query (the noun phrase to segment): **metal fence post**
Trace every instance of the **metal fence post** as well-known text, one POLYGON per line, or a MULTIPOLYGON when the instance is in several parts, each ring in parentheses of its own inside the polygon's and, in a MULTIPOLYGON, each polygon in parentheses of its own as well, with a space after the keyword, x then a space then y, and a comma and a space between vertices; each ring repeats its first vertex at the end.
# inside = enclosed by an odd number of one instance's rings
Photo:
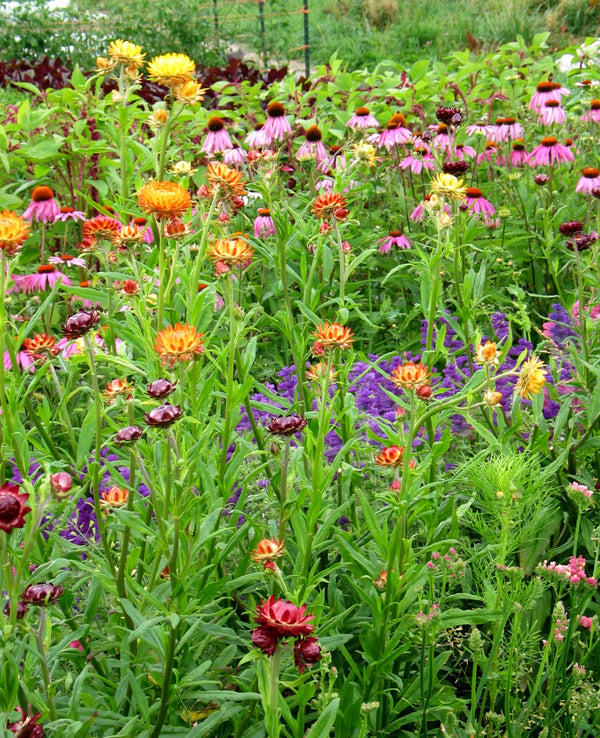
POLYGON ((266 34, 265 29, 264 6, 264 0, 258 0, 259 12, 259 16, 261 39, 261 44, 263 60, 264 61, 266 54, 266 34))
POLYGON ((309 29, 309 15, 308 0, 303 0, 304 26, 304 35, 305 57, 305 75, 307 79, 310 75, 310 52, 309 29))
POLYGON ((219 28, 219 24, 218 9, 217 0, 213 0, 213 12, 215 29, 218 34, 219 28))

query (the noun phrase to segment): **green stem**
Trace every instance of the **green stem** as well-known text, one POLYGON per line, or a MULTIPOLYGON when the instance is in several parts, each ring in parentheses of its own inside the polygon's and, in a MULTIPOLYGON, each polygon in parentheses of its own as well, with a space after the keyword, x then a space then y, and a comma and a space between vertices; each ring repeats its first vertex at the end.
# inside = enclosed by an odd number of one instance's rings
POLYGON ((166 718, 169 706, 169 697, 174 659, 177 640, 177 630, 171 623, 170 628, 169 637, 163 670, 159 712, 154 725, 150 738, 159 738, 162 728, 166 718))
POLYGON ((224 413, 224 420, 221 455, 219 469, 219 477, 224 489, 224 483, 227 460, 227 453, 233 415, 233 399, 235 358, 237 331, 237 321, 235 313, 235 306, 232 285, 229 276, 226 276, 223 282, 225 288, 224 291, 229 314, 229 336, 228 357, 226 375, 226 393, 224 413))
POLYGON ((291 440, 289 436, 286 436, 284 440, 284 453, 282 462, 280 496, 280 510, 279 533, 280 542, 284 540, 286 526, 285 507, 287 499, 287 483, 290 454, 290 446, 291 440))
POLYGON ((281 660, 283 653, 282 647, 278 645, 274 653, 269 659, 269 697, 268 706, 265 717, 265 726, 267 730, 268 738, 278 738, 281 730, 281 724, 278 705, 279 697, 279 676, 281 660))
POLYGON ((47 661, 44 640, 47 616, 45 607, 40 607, 40 619, 38 631, 34 631, 36 644, 39 653, 47 705, 51 721, 57 720, 57 712, 51 692, 51 679, 47 661))

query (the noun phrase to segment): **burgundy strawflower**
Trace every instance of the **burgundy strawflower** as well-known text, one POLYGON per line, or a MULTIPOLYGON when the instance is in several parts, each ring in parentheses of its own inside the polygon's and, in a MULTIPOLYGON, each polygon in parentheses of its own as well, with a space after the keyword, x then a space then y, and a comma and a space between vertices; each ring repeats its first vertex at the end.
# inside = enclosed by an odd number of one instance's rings
POLYGON ((306 636, 311 634, 314 628, 313 624, 309 622, 315 616, 306 614, 306 604, 299 607, 279 598, 276 600, 273 594, 267 601, 263 600, 261 605, 257 606, 256 619, 257 624, 272 629, 280 638, 306 636))
POLYGON ((542 186, 546 184, 549 180, 549 176, 545 174, 539 174, 534 177, 534 181, 537 185, 542 186))
POLYGON ((148 395, 154 399, 161 399, 171 394, 176 388, 177 382, 172 382, 164 378, 159 378, 146 387, 148 395))
POLYGON ((38 606, 46 606, 55 603, 64 592, 64 587, 50 583, 41 583, 28 586, 21 594, 20 599, 25 603, 38 606))
POLYGON ((141 437, 143 432, 141 428, 137 426, 128 426, 120 429, 117 433, 116 439, 118 443, 127 443, 132 442, 137 440, 141 437))
POLYGON ((442 169, 443 172, 451 174, 455 176, 462 174, 467 171, 470 165, 468 161, 464 160, 459 160, 455 161, 447 161, 443 164, 442 169))
POLYGON ((268 656, 272 656, 277 648, 278 642, 278 636, 276 631, 269 627, 262 626, 254 629, 251 634, 253 645, 268 656))
POLYGON ((28 498, 28 493, 20 493, 18 485, 6 482, 0 488, 0 529, 9 535, 14 528, 23 528, 25 525, 25 515, 31 511, 31 508, 26 505, 28 498))
POLYGON ((14 708, 21 714, 21 718, 18 722, 10 723, 6 726, 8 730, 15 734, 16 738, 44 738, 45 733, 42 725, 38 724, 38 720, 42 717, 42 712, 25 714, 24 710, 20 707, 14 708))
MULTIPOLYGON (((19 600, 16 607, 17 613, 17 620, 22 619, 27 613, 29 609, 28 604, 19 600)), ((10 617, 10 613, 11 609, 10 606, 10 602, 6 602, 4 609, 4 612, 7 617, 10 617)))
POLYGON ((458 126, 462 123, 463 117, 462 111, 459 108, 451 106, 447 107, 441 106, 436 109, 436 117, 438 121, 447 125, 451 125, 458 126))
POLYGON ((306 667, 316 663, 321 660, 322 656, 321 648, 317 637, 298 638, 294 645, 294 657, 295 663, 300 673, 304 671, 306 667))
POLYGON ((306 419, 296 414, 292 414, 284 417, 275 417, 271 418, 267 425, 267 428, 270 433, 281 436, 289 436, 301 431, 306 427, 307 423, 306 419))
POLYGON ((153 409, 143 416, 148 424, 153 427, 168 427, 182 416, 182 410, 180 406, 175 406, 168 404, 166 404, 153 409))
POLYGON ((593 231, 587 234, 581 233, 577 234, 566 242, 566 247, 570 250, 575 251, 581 251, 589 249, 598 239, 598 233, 593 231))
POLYGON ((567 236, 571 236, 583 232, 583 224, 579 221, 569 221, 563 223, 559 226, 559 230, 561 234, 567 236))
POLYGON ((84 335, 94 328, 100 322, 100 314, 94 310, 82 310, 68 317, 62 327, 64 335, 69 339, 76 339, 84 335))

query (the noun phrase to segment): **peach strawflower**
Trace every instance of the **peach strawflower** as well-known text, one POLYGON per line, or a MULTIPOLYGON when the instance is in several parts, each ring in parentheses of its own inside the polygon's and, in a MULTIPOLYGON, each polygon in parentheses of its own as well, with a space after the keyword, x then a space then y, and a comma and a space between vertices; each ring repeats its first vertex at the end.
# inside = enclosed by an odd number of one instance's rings
POLYGON ((229 268, 246 264, 252 260, 254 253, 253 249, 243 238, 237 237, 217 239, 208 247, 207 256, 211 261, 222 264, 229 268))
POLYGON ((515 386, 515 392, 523 399, 530 400, 532 396, 540 393, 544 384, 546 383, 546 376, 547 372, 542 361, 537 357, 531 357, 522 365, 518 380, 515 386))
POLYGON ((324 349, 331 349, 338 348, 342 350, 350 349, 354 339, 352 330, 337 323, 325 323, 317 326, 316 330, 312 334, 316 340, 316 344, 318 344, 324 349))
POLYGON ((169 181, 154 181, 142 186, 137 194, 139 207, 146 213, 153 215, 159 219, 170 219, 179 217, 189 210, 191 203, 191 196, 188 190, 178 183, 169 181))
POLYGON ((384 449, 382 451, 375 455, 375 463, 380 466, 387 467, 395 467, 400 466, 403 462, 405 447, 392 446, 384 449))
POLYGON ((115 379, 109 382, 103 394, 108 401, 111 402, 118 396, 130 397, 134 389, 132 384, 126 379, 115 379))
POLYGON ((147 71, 149 79, 157 83, 171 88, 185 83, 193 78, 196 69, 196 65, 187 55, 179 53, 170 53, 153 58, 148 65, 147 71))
POLYGON ((247 193, 244 187, 245 182, 243 181, 241 172, 231 168, 225 164, 220 162, 212 162, 207 165, 206 177, 212 189, 219 188, 219 194, 226 198, 240 197, 247 193))
POLYGON ((479 344, 475 356, 475 360, 478 364, 490 366, 491 365, 498 365, 499 360, 496 346, 497 346, 496 342, 487 341, 485 344, 479 344))
POLYGON ((393 371, 390 378, 396 387, 407 390, 416 390, 429 384, 431 375, 427 367, 420 362, 417 364, 411 361, 397 367, 393 371))
POLYGON ((187 324, 183 325, 178 323, 174 327, 169 326, 158 333, 156 339, 154 346, 155 351, 160 355, 163 365, 172 367, 182 361, 189 361, 193 359, 204 351, 204 343, 203 338, 204 334, 197 332, 195 327, 187 324))
POLYGON ((338 373, 330 366, 323 362, 319 362, 310 366, 306 373, 307 379, 312 382, 318 382, 329 373, 329 381, 334 381, 338 373))
POLYGON ((122 488, 115 486, 111 487, 111 488, 100 493, 100 505, 104 508, 115 508, 124 506, 127 502, 129 493, 127 489, 122 488))
POLYGON ((7 256, 14 256, 30 234, 30 226, 16 213, 5 209, 0 215, 0 250, 4 251, 7 256))
POLYGON ((121 231, 115 233, 112 238, 113 241, 117 246, 125 248, 129 246, 133 246, 145 241, 146 232, 147 228, 139 226, 135 224, 130 225, 124 226, 119 230, 121 231))
POLYGON ((253 550, 250 555, 253 562, 260 563, 272 561, 282 556, 285 552, 283 540, 279 541, 276 539, 262 539, 253 550))

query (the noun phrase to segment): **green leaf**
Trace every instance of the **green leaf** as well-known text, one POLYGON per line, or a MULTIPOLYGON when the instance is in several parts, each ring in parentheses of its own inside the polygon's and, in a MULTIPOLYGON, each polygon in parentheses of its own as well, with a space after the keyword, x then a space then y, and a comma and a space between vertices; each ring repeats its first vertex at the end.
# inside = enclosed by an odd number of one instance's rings
POLYGON ((306 738, 328 738, 338 712, 340 700, 337 698, 332 700, 311 728, 306 738))

